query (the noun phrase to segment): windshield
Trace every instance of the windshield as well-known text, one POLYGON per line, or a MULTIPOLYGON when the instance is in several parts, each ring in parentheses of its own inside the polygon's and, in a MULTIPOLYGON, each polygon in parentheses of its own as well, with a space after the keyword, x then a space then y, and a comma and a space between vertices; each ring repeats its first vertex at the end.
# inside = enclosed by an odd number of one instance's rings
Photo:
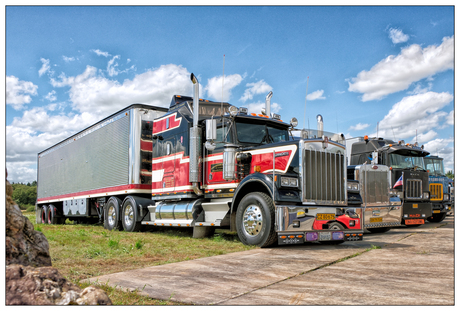
POLYGON ((236 124, 237 139, 240 143, 257 144, 264 144, 282 142, 289 140, 289 133, 287 128, 278 128, 272 125, 264 123, 255 123, 252 119, 252 123, 241 121, 237 121, 236 124))
POLYGON ((441 159, 424 158, 425 169, 429 171, 431 174, 444 176, 443 160, 441 159))
POLYGON ((417 168, 424 169, 424 166, 423 157, 415 157, 404 155, 393 154, 395 153, 391 154, 390 155, 390 166, 393 168, 399 168, 403 169, 412 168, 417 168))

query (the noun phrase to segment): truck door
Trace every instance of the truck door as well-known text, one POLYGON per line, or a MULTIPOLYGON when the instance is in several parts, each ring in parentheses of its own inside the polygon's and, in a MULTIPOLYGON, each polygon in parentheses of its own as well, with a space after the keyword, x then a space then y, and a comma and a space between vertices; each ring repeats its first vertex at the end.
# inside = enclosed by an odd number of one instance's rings
POLYGON ((176 161, 175 148, 175 136, 164 140, 162 144, 162 155, 161 153, 162 161, 163 178, 162 182, 164 191, 174 191, 175 184, 175 180, 174 175, 176 161))

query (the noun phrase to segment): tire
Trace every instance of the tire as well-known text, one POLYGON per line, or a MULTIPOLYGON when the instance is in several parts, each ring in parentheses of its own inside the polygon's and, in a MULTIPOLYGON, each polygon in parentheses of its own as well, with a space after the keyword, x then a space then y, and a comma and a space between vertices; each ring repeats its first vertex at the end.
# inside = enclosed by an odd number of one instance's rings
POLYGON ((390 230, 390 228, 388 227, 383 227, 379 228, 366 228, 369 232, 374 233, 384 233, 390 230))
POLYGON ((47 223, 50 224, 57 224, 58 222, 58 218, 56 213, 57 213, 56 207, 52 205, 49 205, 47 209, 47 223))
MULTIPOLYGON (((344 226, 338 222, 332 222, 329 226, 329 230, 336 230, 341 231, 345 230, 344 226)), ((332 241, 323 241, 319 242, 322 244, 331 245, 336 245, 341 244, 345 242, 345 240, 334 240, 332 241)))
POLYGON ((271 199, 267 194, 260 192, 254 192, 246 195, 240 202, 236 215, 236 224, 238 236, 242 243, 246 245, 255 245, 261 247, 267 247, 272 245, 278 240, 274 226, 275 214, 275 207, 271 199))
POLYGON ((436 213, 438 214, 434 214, 430 217, 426 219, 430 222, 437 223, 438 223, 444 220, 447 214, 448 213, 436 213))
POLYGON ((125 231, 130 232, 139 232, 142 226, 140 221, 137 221, 138 217, 138 208, 137 203, 135 199, 131 197, 127 197, 124 201, 121 216, 122 224, 125 231))
POLYGON ((41 215, 41 223, 43 224, 47 224, 48 222, 48 207, 46 206, 42 206, 41 215))
POLYGON ((113 230, 122 230, 122 226, 119 215, 122 202, 121 200, 115 197, 110 197, 104 209, 104 228, 105 228, 112 231, 113 230))

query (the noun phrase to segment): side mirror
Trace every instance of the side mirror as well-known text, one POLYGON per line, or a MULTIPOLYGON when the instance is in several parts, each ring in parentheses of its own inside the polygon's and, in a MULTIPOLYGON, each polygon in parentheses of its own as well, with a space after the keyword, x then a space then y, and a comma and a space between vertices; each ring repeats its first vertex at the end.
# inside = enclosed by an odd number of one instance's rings
POLYGON ((217 120, 215 119, 209 119, 207 120, 206 121, 206 139, 205 148, 210 151, 212 151, 215 149, 216 145, 214 142, 215 139, 217 139, 217 120))

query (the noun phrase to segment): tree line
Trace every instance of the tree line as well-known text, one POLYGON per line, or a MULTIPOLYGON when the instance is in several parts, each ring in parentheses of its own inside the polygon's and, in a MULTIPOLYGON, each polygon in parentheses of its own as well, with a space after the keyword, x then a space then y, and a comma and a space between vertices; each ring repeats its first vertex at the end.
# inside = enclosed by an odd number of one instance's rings
POLYGON ((18 204, 21 209, 29 209, 34 206, 37 198, 37 181, 32 181, 34 182, 25 184, 23 183, 12 183, 11 185, 13 189, 13 194, 12 199, 18 204))

